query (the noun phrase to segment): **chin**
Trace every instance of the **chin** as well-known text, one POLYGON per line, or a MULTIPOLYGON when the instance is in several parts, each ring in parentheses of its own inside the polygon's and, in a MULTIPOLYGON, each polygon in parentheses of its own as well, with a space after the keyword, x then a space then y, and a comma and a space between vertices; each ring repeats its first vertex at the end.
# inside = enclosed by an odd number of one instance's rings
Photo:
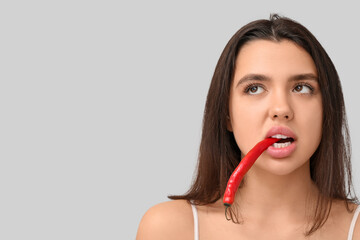
POLYGON ((271 160, 264 162, 258 162, 258 164, 254 164, 255 169, 253 170, 257 169, 263 172, 264 175, 266 172, 273 175, 280 176, 287 176, 293 174, 298 174, 301 172, 307 172, 307 170, 310 174, 310 168, 309 161, 296 162, 291 160, 292 159, 287 159, 283 158, 285 159, 279 159, 271 160))

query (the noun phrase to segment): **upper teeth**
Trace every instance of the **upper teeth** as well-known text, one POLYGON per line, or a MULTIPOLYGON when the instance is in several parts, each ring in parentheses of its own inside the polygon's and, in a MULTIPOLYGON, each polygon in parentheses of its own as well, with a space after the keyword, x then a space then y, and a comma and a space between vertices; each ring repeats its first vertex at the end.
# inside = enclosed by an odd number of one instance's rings
POLYGON ((273 135, 272 138, 282 139, 286 139, 290 137, 284 135, 278 134, 275 135, 273 135))

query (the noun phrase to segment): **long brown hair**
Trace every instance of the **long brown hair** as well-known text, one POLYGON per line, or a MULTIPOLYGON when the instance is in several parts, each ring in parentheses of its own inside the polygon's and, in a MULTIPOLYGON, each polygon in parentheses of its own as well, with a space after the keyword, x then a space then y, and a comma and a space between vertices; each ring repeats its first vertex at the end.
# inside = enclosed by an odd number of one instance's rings
POLYGON ((300 24, 291 19, 272 14, 269 20, 259 20, 251 22, 237 31, 227 44, 219 59, 209 88, 204 114, 201 142, 199 152, 197 172, 195 180, 187 193, 179 196, 169 196, 170 199, 185 199, 199 205, 212 204, 222 197, 229 177, 238 164, 241 158, 241 153, 236 143, 232 132, 227 130, 227 117, 229 113, 229 102, 230 88, 234 74, 236 58, 241 47, 247 42, 260 39, 264 40, 279 41, 284 39, 292 41, 307 51, 313 59, 317 69, 322 96, 323 110, 322 138, 318 148, 310 159, 310 172, 312 180, 318 188, 320 193, 318 197, 312 226, 306 235, 313 233, 325 223, 329 215, 333 199, 346 200, 346 209, 350 212, 349 202, 358 203, 357 199, 353 191, 352 184, 350 154, 350 139, 345 111, 343 95, 339 78, 334 65, 324 49, 310 31, 300 24))

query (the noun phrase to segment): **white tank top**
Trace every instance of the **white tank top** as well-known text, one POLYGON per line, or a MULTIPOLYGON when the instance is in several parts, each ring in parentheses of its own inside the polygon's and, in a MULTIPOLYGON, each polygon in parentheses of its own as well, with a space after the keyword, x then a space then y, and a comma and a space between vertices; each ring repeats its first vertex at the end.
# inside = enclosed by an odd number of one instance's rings
MULTIPOLYGON (((199 232, 198 221, 198 217, 197 210, 195 205, 191 204, 193 214, 194 222, 194 240, 199 240, 199 232)), ((360 212, 360 204, 356 209, 354 213, 348 234, 348 236, 347 240, 352 240, 356 221, 360 212)))

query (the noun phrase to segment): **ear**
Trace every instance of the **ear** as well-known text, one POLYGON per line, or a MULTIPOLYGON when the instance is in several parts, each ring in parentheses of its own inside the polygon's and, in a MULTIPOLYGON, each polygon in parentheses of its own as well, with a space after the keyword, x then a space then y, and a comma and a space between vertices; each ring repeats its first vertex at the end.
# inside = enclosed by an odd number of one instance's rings
POLYGON ((231 132, 233 132, 231 121, 230 117, 228 116, 226 117, 227 121, 227 130, 231 132))

